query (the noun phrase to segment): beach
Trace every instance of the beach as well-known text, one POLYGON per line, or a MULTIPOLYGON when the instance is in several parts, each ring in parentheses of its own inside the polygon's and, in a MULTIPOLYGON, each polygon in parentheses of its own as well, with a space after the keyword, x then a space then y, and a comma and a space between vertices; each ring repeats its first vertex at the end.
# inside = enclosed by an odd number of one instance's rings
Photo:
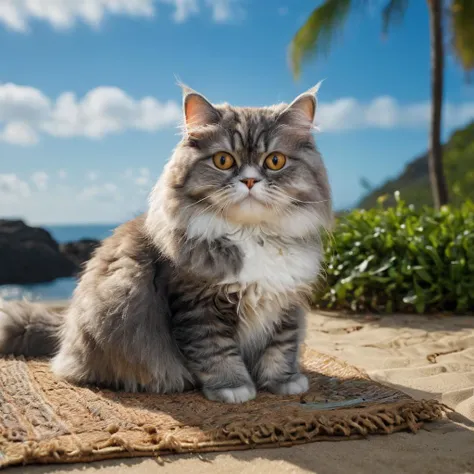
POLYGON ((154 472, 176 474, 183 472, 204 473, 296 473, 311 472, 320 474, 339 473, 458 473, 474 472, 474 318, 458 316, 395 315, 391 316, 356 316, 314 312, 308 317, 307 346, 339 358, 367 371, 371 378, 399 389, 418 399, 435 398, 455 410, 445 420, 427 424, 417 434, 399 433, 386 436, 374 436, 363 440, 314 443, 287 448, 195 455, 179 455, 156 459, 125 459, 84 464, 33 466, 5 469, 6 473, 36 474, 53 472, 58 473, 142 474, 154 472))

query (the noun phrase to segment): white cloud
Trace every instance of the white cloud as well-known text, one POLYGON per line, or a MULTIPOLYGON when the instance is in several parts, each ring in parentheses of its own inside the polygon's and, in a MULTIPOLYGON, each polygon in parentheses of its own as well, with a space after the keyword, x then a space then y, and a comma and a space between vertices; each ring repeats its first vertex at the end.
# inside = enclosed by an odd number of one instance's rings
POLYGON ((4 198, 25 198, 31 195, 30 188, 28 183, 22 180, 15 174, 0 174, 0 195, 4 198))
POLYGON ((15 31, 24 32, 28 31, 32 20, 48 22, 54 29, 63 30, 73 27, 78 19, 92 27, 96 28, 100 25, 107 14, 119 16, 152 17, 154 13, 154 0, 2 0, 0 4, 0 20, 6 27, 15 31))
POLYGON ((97 87, 86 94, 82 100, 77 100, 74 93, 68 92, 61 94, 52 110, 49 118, 42 123, 42 129, 51 135, 64 137, 77 136, 85 136, 91 138, 101 138, 109 134, 121 132, 130 129, 137 129, 151 132, 172 124, 178 121, 181 116, 181 110, 177 103, 172 101, 161 103, 152 97, 146 97, 140 100, 135 100, 120 89, 115 87, 97 87))
POLYGON ((33 122, 36 123, 40 121, 48 114, 51 107, 51 100, 36 88, 27 86, 20 86, 10 83, 0 84, 0 120, 33 122))
POLYGON ((228 20, 241 11, 239 4, 242 0, 0 0, 0 23, 11 30, 24 33, 29 31, 32 21, 42 21, 47 23, 57 30, 66 30, 72 28, 78 21, 86 24, 93 28, 99 28, 107 15, 149 18, 156 16, 158 4, 167 4, 174 8, 173 18, 177 22, 182 22, 199 12, 199 4, 204 1, 206 5, 212 9, 212 15, 215 21, 219 22, 228 20))
POLYGON ((151 96, 140 99, 134 99, 117 87, 98 87, 90 91, 80 100, 71 92, 64 92, 55 101, 49 98, 39 90, 34 88, 9 83, 0 85, 0 140, 13 144, 32 145, 38 141, 38 134, 43 133, 60 137, 84 136, 90 138, 102 138, 109 134, 122 132, 132 129, 152 132, 176 123, 181 117, 181 107, 174 101, 161 102, 151 96), (5 125, 1 131, 2 122, 5 125))
POLYGON ((38 141, 38 135, 34 129, 26 122, 12 121, 6 124, 2 132, 0 132, 0 141, 2 141, 13 145, 17 145, 28 146, 36 144, 38 141))
MULTIPOLYGON (((430 102, 422 102, 411 104, 401 104, 395 99, 389 96, 382 96, 365 103, 353 98, 342 98, 330 103, 319 103, 315 121, 322 132, 329 132, 359 129, 369 129, 424 128, 429 124, 430 114, 430 102)), ((474 103, 454 104, 446 103, 444 107, 444 116, 443 123, 445 127, 450 128, 458 127, 470 120, 474 119, 474 103)))
POLYGON ((162 3, 173 5, 175 7, 175 11, 173 15, 173 19, 178 23, 186 21, 189 17, 198 13, 199 11, 198 0, 161 0, 162 3))
POLYGON ((134 186, 138 188, 137 192, 142 195, 149 193, 153 185, 152 174, 148 168, 143 167, 138 169, 134 169, 130 168, 125 170, 121 175, 125 182, 134 186))
POLYGON ((241 5, 241 0, 206 0, 206 4, 210 9, 211 7, 213 20, 218 23, 224 23, 236 19, 240 19, 244 15, 244 11, 241 5))
POLYGON ((116 201, 120 200, 120 195, 118 187, 113 183, 106 183, 102 185, 97 185, 85 187, 79 194, 79 199, 84 200, 111 201, 116 201))
POLYGON ((48 185, 49 177, 47 173, 43 171, 36 171, 31 177, 31 179, 34 184, 39 191, 46 191, 48 187, 48 185))
POLYGON ((151 186, 151 174, 149 169, 147 168, 140 168, 138 171, 138 177, 136 177, 134 181, 138 186, 143 187, 147 187, 151 186))
POLYGON ((123 172, 122 177, 128 179, 132 179, 134 174, 134 170, 132 168, 128 168, 123 172))
POLYGON ((87 180, 91 181, 92 182, 97 180, 98 178, 98 173, 94 171, 89 171, 86 176, 87 180))
POLYGON ((126 180, 122 170, 112 169, 100 172, 101 182, 89 182, 86 176, 79 177, 70 170, 63 169, 51 171, 47 170, 33 171, 28 175, 10 173, 0 174, 0 216, 16 218, 20 217, 32 223, 63 223, 122 222, 135 216, 146 209, 146 197, 150 189, 139 185, 135 182, 136 178, 145 177, 150 174, 148 168, 135 168, 131 177, 126 180), (69 180, 65 181, 60 176, 71 175, 69 180), (78 177, 80 182, 75 182, 78 177))
MULTIPOLYGON (((180 105, 174 101, 161 102, 151 96, 135 99, 119 88, 102 86, 91 90, 80 99, 72 92, 64 92, 56 99, 47 97, 43 92, 32 87, 9 84, 0 84, 0 141, 16 145, 35 145, 43 133, 57 137, 86 137, 92 139, 102 139, 108 135, 120 133, 130 130, 153 132, 178 123, 182 114, 180 105)), ((332 132, 359 129, 375 129, 426 128, 429 122, 430 110, 430 102, 423 102, 404 104, 389 96, 381 96, 365 103, 351 97, 338 99, 332 102, 321 102, 318 107, 316 122, 321 131, 332 132)), ((448 129, 460 126, 474 118, 474 101, 460 104, 446 103, 444 107, 443 125, 448 129)))
POLYGON ((59 170, 58 172, 58 176, 60 180, 65 180, 67 178, 68 174, 66 170, 59 170))

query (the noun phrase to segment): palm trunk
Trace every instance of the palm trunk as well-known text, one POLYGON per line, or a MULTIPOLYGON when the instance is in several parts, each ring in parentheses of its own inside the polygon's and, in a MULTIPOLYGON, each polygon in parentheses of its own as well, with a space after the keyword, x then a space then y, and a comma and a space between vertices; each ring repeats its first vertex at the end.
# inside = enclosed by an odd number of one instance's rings
POLYGON ((434 206, 438 209, 443 205, 448 204, 448 192, 443 167, 441 137, 441 122, 443 95, 443 63, 444 59, 443 42, 442 9, 442 0, 428 0, 428 4, 430 20, 431 71, 431 98, 432 102, 430 132, 430 146, 428 159, 430 180, 434 206))

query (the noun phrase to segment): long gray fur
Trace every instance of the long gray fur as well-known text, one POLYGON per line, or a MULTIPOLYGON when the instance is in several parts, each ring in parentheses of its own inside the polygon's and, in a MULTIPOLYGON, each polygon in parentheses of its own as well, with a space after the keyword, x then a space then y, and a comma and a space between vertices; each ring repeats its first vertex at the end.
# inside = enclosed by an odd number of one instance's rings
POLYGON ((68 310, 63 314, 52 314, 31 304, 0 302, 0 352, 33 356, 52 355, 52 370, 60 377, 79 384, 88 383, 133 391, 142 390, 161 393, 179 392, 198 386, 208 399, 228 402, 243 402, 254 397, 258 388, 282 394, 299 393, 307 389, 307 378, 299 372, 298 355, 304 332, 304 315, 311 284, 319 273, 322 253, 320 232, 331 223, 331 195, 326 172, 311 132, 316 103, 313 91, 303 94, 292 103, 263 108, 243 108, 212 104, 194 91, 184 90, 185 121, 183 137, 151 194, 147 213, 121 226, 97 250, 85 268, 68 310), (263 167, 264 158, 275 151, 287 156, 287 165, 279 172, 263 167), (218 152, 228 152, 235 158, 236 166, 224 172, 213 165, 211 157, 218 152), (250 192, 240 181, 247 177, 255 178, 258 184, 250 192))

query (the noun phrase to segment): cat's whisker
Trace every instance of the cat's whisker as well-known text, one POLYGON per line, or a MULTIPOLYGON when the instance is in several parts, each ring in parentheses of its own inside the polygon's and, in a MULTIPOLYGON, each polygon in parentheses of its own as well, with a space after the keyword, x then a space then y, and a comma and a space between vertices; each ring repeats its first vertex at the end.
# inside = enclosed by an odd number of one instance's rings
POLYGON ((197 205, 206 200, 215 197, 221 193, 225 192, 226 191, 232 187, 231 185, 226 185, 228 186, 223 187, 212 193, 207 195, 201 199, 197 201, 192 203, 189 205, 184 207, 183 210, 186 210, 192 207, 197 205))
MULTIPOLYGON (((287 199, 297 199, 293 198, 282 191, 274 188, 272 188, 271 193, 273 200, 279 203, 282 203, 284 207, 282 210, 286 216, 291 216, 291 209, 287 205, 287 199)), ((328 231, 325 224, 326 223, 325 218, 321 216, 317 221, 312 220, 307 222, 308 230, 314 230, 319 232, 320 228, 323 228, 327 233, 328 231)), ((327 201, 315 201, 311 203, 321 203, 327 201)), ((309 201, 305 202, 309 204, 309 201)))
POLYGON ((194 91, 184 87, 183 140, 176 148, 152 194, 145 214, 124 224, 97 249, 82 274, 78 289, 65 314, 44 314, 36 308, 30 314, 21 306, 0 319, 0 353, 12 353, 11 348, 21 346, 25 356, 32 356, 31 350, 53 357, 52 367, 55 375, 76 383, 106 384, 132 391, 139 389, 159 393, 178 393, 192 386, 199 387, 210 400, 228 402, 245 402, 254 398, 258 386, 286 396, 305 392, 309 387, 307 378, 299 372, 298 351, 304 330, 303 319, 307 296, 320 270, 323 253, 320 227, 328 224, 330 192, 324 168, 309 129, 315 99, 307 93, 290 106, 278 105, 273 108, 240 109, 224 103, 216 107, 194 91), (290 157, 297 150, 308 158, 276 173, 262 167, 256 156, 262 143, 273 149, 280 137, 290 157), (251 194, 257 199, 244 199, 250 192, 237 181, 245 178, 263 181, 251 194), (214 159, 216 152, 233 155, 231 168, 214 159), (319 193, 306 196, 323 200, 306 201, 293 196, 306 197, 299 182, 319 193), (230 138, 236 138, 238 150, 231 153, 230 138), (294 108, 281 120, 283 111, 294 108))
MULTIPOLYGON (((210 210, 213 209, 217 212, 220 208, 220 204, 219 203, 211 202, 208 206, 202 209, 197 213, 192 215, 195 218, 200 217, 210 210)), ((227 198, 226 200, 227 194, 224 189, 223 189, 221 193, 218 196, 219 198, 224 200, 226 203, 228 200, 227 198)))
MULTIPOLYGON (((305 234, 310 234, 319 233, 321 226, 322 228, 320 220, 309 219, 305 219, 304 222, 306 228, 308 232, 305 234)), ((287 203, 286 201, 282 203, 281 201, 285 199, 280 196, 275 197, 275 201, 282 205, 279 209, 279 212, 285 216, 291 218, 294 212, 291 208, 286 205, 287 203)))
POLYGON ((317 204, 326 203, 330 201, 328 199, 324 200, 316 201, 306 201, 300 200, 291 196, 280 189, 274 188, 272 188, 272 193, 279 194, 293 202, 296 202, 304 204, 317 204))

